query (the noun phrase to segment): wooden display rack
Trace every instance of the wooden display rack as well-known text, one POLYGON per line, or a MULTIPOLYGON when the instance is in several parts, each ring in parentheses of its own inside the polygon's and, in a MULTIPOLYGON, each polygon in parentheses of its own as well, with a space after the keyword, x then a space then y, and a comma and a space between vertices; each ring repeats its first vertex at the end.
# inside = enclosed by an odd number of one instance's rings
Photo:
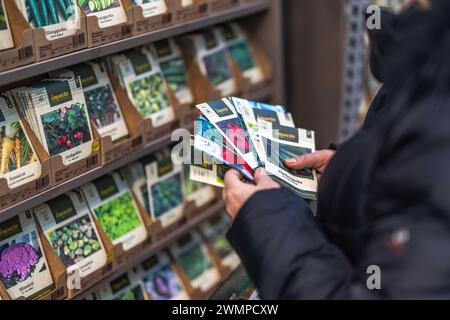
MULTIPOLYGON (((133 29, 133 35, 139 35, 144 34, 149 32, 153 32, 163 28, 168 27, 172 25, 174 20, 174 8, 175 0, 165 0, 167 8, 166 12, 153 16, 148 17, 144 17, 143 12, 143 8, 140 6, 132 6, 134 24, 133 29)), ((131 0, 124 0, 124 2, 130 3, 131 0)))
POLYGON ((211 8, 211 12, 216 12, 224 10, 240 5, 240 1, 243 1, 241 0, 210 0, 211 4, 210 3, 211 8))
POLYGON ((183 6, 182 0, 174 0, 175 2, 174 11, 175 9, 175 21, 180 21, 178 22, 186 21, 199 18, 208 15, 210 11, 209 4, 209 0, 192 0, 192 5, 183 6))

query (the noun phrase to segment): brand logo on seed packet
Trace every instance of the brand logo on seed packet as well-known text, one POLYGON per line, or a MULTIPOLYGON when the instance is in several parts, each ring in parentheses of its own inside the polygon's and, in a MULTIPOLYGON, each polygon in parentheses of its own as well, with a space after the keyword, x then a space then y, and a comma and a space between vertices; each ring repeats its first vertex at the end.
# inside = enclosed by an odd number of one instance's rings
POLYGON ((278 128, 275 130, 273 132, 274 137, 279 139, 281 140, 293 142, 298 142, 298 130, 294 128, 282 127, 284 128, 278 128))
POLYGON ((50 105, 52 107, 68 102, 72 100, 72 96, 69 81, 47 81, 42 83, 45 85, 50 105))
POLYGON ((82 64, 82 65, 76 68, 75 68, 74 72, 76 76, 80 77, 80 80, 83 88, 85 88, 93 85, 98 83, 98 81, 93 68, 91 65, 87 64, 82 64))
POLYGON ((110 283, 110 286, 113 293, 114 294, 126 287, 130 285, 130 282, 128 277, 127 274, 123 274, 123 275, 117 278, 110 283))
POLYGON ((147 259, 143 262, 142 263, 143 268, 147 271, 148 270, 157 265, 159 261, 157 256, 155 255, 147 259))
POLYGON ((274 123, 278 123, 278 119, 276 113, 272 111, 268 110, 265 110, 256 109, 252 110, 254 111, 256 118, 270 122, 274 124, 274 123))
POLYGON ((125 54, 126 56, 130 61, 136 76, 147 72, 151 71, 152 69, 150 62, 146 56, 146 55, 140 52, 130 52, 125 54))
POLYGON ((223 25, 222 28, 222 32, 224 36, 225 40, 229 41, 232 40, 236 38, 236 35, 233 30, 229 25, 223 25))
POLYGON ((106 175, 93 181, 94 184, 96 188, 100 198, 103 200, 110 197, 110 196, 119 192, 118 188, 116 184, 112 175, 106 175))
POLYGON ((155 46, 158 58, 161 58, 167 56, 171 54, 171 48, 167 39, 159 41, 153 44, 155 46))
POLYGON ((59 223, 72 217, 76 215, 76 211, 71 199, 68 195, 63 195, 59 197, 58 197, 47 202, 47 204, 49 207, 51 211, 56 223, 59 223))
POLYGON ((221 100, 215 100, 217 101, 208 102, 208 104, 214 111, 219 117, 224 117, 231 116, 234 114, 228 106, 221 100))
POLYGON ((208 31, 204 31, 203 35, 207 49, 211 49, 217 46, 217 41, 214 34, 211 30, 206 30, 208 31))
POLYGON ((13 236, 22 232, 22 228, 20 222, 19 216, 16 216, 12 218, 7 220, 2 223, 0 223, 0 241, 2 241, 13 236))

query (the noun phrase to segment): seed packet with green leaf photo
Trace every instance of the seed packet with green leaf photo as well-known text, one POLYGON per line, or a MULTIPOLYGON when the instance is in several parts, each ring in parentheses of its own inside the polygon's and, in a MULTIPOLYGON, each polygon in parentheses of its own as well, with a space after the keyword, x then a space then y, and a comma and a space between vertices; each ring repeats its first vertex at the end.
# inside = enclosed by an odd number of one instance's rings
POLYGON ((239 257, 237 255, 234 251, 226 238, 226 234, 231 226, 231 221, 226 212, 222 212, 217 214, 200 225, 200 229, 211 244, 217 254, 220 258, 223 266, 233 269, 237 268, 240 263, 239 257))
POLYGON ((123 250, 127 251, 141 243, 147 238, 147 231, 133 196, 125 180, 119 172, 113 172, 84 185, 81 188, 90 208, 98 222, 100 226, 114 245, 122 244, 123 250))
POLYGON ((170 149, 166 148, 159 151, 154 154, 154 160, 146 165, 145 169, 147 180, 147 185, 150 205, 149 205, 151 216, 153 220, 160 220, 163 227, 171 224, 182 218, 184 207, 184 200, 182 187, 183 181, 182 166, 172 162, 170 149))
POLYGON ((182 282, 177 270, 175 269, 168 256, 165 252, 161 251, 145 260, 137 267, 138 273, 143 282, 147 296, 152 300, 188 300, 189 296, 183 283, 182 282))
POLYGON ((121 83, 125 89, 131 102, 143 118, 150 118, 154 127, 161 126, 175 120, 175 115, 166 86, 164 78, 158 65, 154 61, 152 54, 143 47, 139 50, 131 50, 124 53, 125 59, 121 58, 117 59, 115 68, 118 75, 121 79, 121 83))
POLYGON ((144 287, 142 280, 138 278, 138 275, 134 267, 132 269, 109 282, 109 283, 96 291, 95 295, 98 300, 148 300, 144 287))
POLYGON ((101 137, 111 136, 113 143, 128 137, 128 130, 123 115, 107 73, 105 65, 101 62, 87 62, 54 72, 49 75, 60 78, 67 78, 74 77, 80 81, 83 89, 90 119, 94 124, 101 137))
POLYGON ((74 162, 90 156, 92 152, 92 147, 93 137, 86 104, 83 91, 80 84, 73 78, 66 78, 64 79, 53 79, 43 80, 29 87, 15 89, 13 92, 19 105, 19 110, 21 110, 21 115, 25 115, 33 130, 50 156, 60 155, 64 165, 68 165, 74 162))
POLYGON ((225 43, 232 58, 241 72, 244 78, 248 79, 253 85, 264 80, 264 75, 262 70, 258 63, 255 55, 245 34, 237 23, 226 24, 217 27, 221 42, 225 43))
POLYGON ((54 288, 53 281, 44 251, 39 236, 35 221, 31 212, 27 211, 7 220, 0 222, 0 280, 12 299, 23 297, 27 299, 38 299, 50 293, 54 288))
POLYGON ((1 0, 0 3, 0 51, 3 50, 9 49, 14 47, 14 43, 11 32, 10 25, 8 18, 7 12, 4 4, 4 0, 1 0))
POLYGON ((36 207, 33 210, 40 225, 45 235, 56 253, 66 268, 68 273, 77 272, 81 278, 85 277, 106 265, 107 257, 105 250, 85 199, 81 192, 77 191, 71 191, 36 207))
POLYGON ((208 29, 204 31, 205 32, 192 34, 185 37, 192 48, 190 49, 195 53, 195 58, 202 74, 207 78, 213 87, 220 92, 221 96, 229 96, 234 94, 237 89, 237 85, 233 76, 232 67, 230 61, 231 57, 230 57, 228 49, 224 43, 220 41, 220 36, 217 30, 213 29, 208 29))
POLYGON ((168 11, 168 6, 167 8, 166 0, 132 0, 132 5, 135 6, 140 6, 142 9, 143 16, 146 18, 159 15, 164 14, 168 11))
POLYGON ((6 96, 0 96, 0 152, 1 156, 0 171, 0 178, 5 178, 9 188, 14 188, 36 179, 41 176, 41 164, 38 159, 36 154, 12 101, 6 96))
POLYGON ((193 104, 193 95, 187 81, 187 72, 184 61, 179 48, 174 39, 170 38, 171 39, 166 39, 155 42, 151 45, 150 49, 159 65, 165 80, 166 80, 170 87, 181 104, 193 104))
POLYGON ((74 35, 80 28, 80 14, 77 5, 76 0, 15 0, 19 9, 30 25, 34 28, 44 28, 46 38, 50 41, 74 35))
POLYGON ((127 21, 127 17, 121 0, 77 0, 79 5, 87 17, 88 16, 96 16, 98 19, 98 24, 99 28, 104 28, 116 25, 123 23, 127 21))
POLYGON ((174 242, 170 247, 170 249, 180 267, 190 281, 193 288, 199 289, 203 291, 206 291, 211 288, 220 281, 220 275, 210 256, 206 245, 197 232, 191 232, 174 242))

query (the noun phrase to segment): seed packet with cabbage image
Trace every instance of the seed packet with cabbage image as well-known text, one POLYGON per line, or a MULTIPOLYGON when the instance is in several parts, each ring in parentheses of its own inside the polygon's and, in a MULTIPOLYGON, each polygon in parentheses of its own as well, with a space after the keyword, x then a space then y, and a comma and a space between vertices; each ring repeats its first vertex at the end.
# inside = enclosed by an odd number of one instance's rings
POLYGON ((94 272, 104 266, 107 261, 107 256, 103 245, 85 199, 81 192, 77 191, 71 191, 36 207, 33 210, 42 229, 54 250, 66 268, 68 274, 78 271, 80 277, 82 278, 94 272))
POLYGON ((84 185, 81 188, 89 206, 100 226, 114 245, 122 244, 123 250, 127 251, 141 243, 147 238, 147 232, 141 216, 132 194, 124 178, 117 172, 113 172, 84 185))
POLYGON ((99 28, 104 28, 123 23, 127 21, 126 13, 125 12, 121 0, 77 0, 78 4, 86 15, 87 16, 96 16, 98 19, 98 24, 99 28))
POLYGON ((141 275, 146 293, 151 300, 188 300, 189 297, 178 273, 172 264, 166 253, 162 252, 158 252, 158 253, 145 260, 139 267, 138 271, 141 275))
POLYGON ((210 256, 206 245, 202 240, 200 236, 197 232, 190 232, 190 233, 182 237, 169 247, 177 263, 190 281, 193 288, 203 290, 201 291, 206 291, 211 288, 220 281, 220 275, 210 256))
POLYGON ((46 258, 38 233, 35 221, 30 210, 0 223, 0 280, 12 299, 23 297, 27 299, 38 299, 51 292, 54 288, 53 282, 46 258))

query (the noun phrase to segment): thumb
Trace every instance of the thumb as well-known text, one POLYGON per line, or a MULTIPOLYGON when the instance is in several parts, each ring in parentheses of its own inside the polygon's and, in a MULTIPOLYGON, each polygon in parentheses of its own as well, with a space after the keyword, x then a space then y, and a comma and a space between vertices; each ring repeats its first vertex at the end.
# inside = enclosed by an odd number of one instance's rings
POLYGON ((296 158, 288 159, 285 162, 286 166, 292 169, 296 169, 299 170, 307 168, 314 168, 312 169, 320 168, 323 164, 324 154, 319 151, 320 152, 311 153, 307 153, 300 156, 296 158))

